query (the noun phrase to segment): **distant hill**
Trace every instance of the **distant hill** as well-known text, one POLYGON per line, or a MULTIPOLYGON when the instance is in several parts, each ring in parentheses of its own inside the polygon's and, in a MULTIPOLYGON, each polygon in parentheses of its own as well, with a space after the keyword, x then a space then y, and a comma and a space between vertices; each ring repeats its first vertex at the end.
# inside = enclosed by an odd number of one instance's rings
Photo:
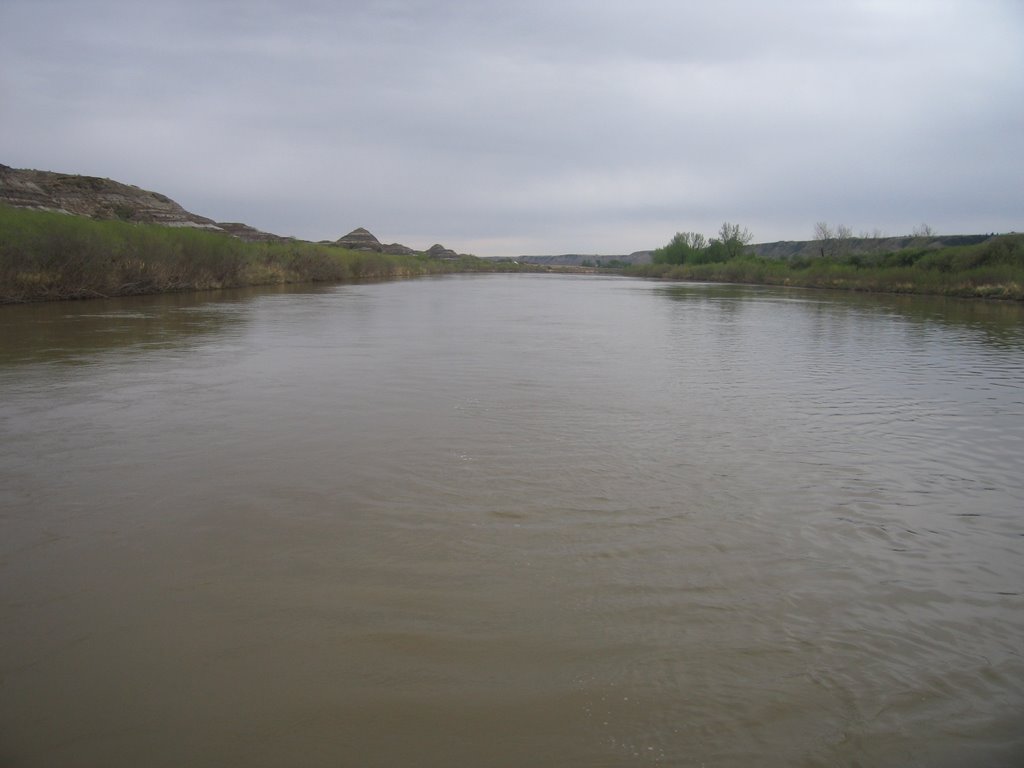
POLYGON ((188 211, 165 195, 104 178, 36 170, 16 169, 0 164, 0 202, 11 206, 53 211, 99 219, 114 219, 142 223, 151 223, 174 227, 187 227, 224 232, 245 241, 281 241, 291 239, 263 232, 242 223, 220 223, 188 211))
POLYGON ((608 265, 613 262, 628 264, 643 264, 651 262, 653 251, 637 251, 630 254, 620 255, 580 254, 545 255, 530 255, 522 256, 515 258, 519 262, 550 266, 591 266, 608 265))
MULTIPOLYGON (((0 203, 16 207, 55 211, 98 219, 112 219, 177 227, 189 227, 221 232, 247 242, 287 242, 295 239, 261 231, 246 224, 220 222, 192 213, 165 195, 105 178, 36 170, 16 169, 0 164, 0 203)), ((910 236, 879 238, 851 238, 826 244, 816 241, 782 241, 750 245, 748 250, 761 257, 777 259, 820 256, 823 248, 843 249, 842 253, 891 253, 907 248, 933 248, 981 243, 992 235, 957 235, 953 236, 910 236)), ((642 250, 627 254, 612 255, 596 254, 530 255, 517 257, 516 261, 548 266, 608 266, 613 263, 633 265, 651 263, 653 250, 642 250)), ((396 243, 384 245, 364 228, 357 228, 332 243, 346 248, 395 254, 424 253, 439 259, 456 259, 459 255, 437 243, 424 252, 396 243)))
MULTIPOLYGON (((784 259, 822 256, 823 248, 826 253, 861 254, 892 253, 909 248, 935 248, 978 244, 989 239, 994 235, 979 235, 924 236, 912 235, 895 237, 835 239, 825 244, 818 240, 802 241, 779 241, 748 245, 747 251, 763 258, 784 259)), ((652 262, 653 250, 644 250, 625 255, 579 254, 545 255, 531 255, 516 257, 519 262, 553 266, 593 266, 608 265, 613 262, 629 264, 646 264, 652 262)))
POLYGON ((906 235, 908 236, 869 238, 854 237, 843 239, 835 239, 826 244, 818 240, 806 241, 781 241, 750 245, 748 250, 763 258, 786 259, 797 257, 817 257, 829 253, 858 254, 893 253, 909 248, 935 248, 978 244, 989 239, 994 235, 957 235, 945 236, 923 235, 906 235))
MULTIPOLYGON (((131 222, 157 224, 172 227, 186 227, 221 232, 246 242, 287 242, 296 240, 259 230, 243 223, 216 222, 212 219, 190 212, 165 195, 105 178, 27 169, 16 169, 0 164, 0 203, 15 207, 51 211, 103 220, 121 220, 131 222)), ((422 253, 397 243, 382 245, 374 235, 362 228, 358 228, 332 243, 345 248, 394 254, 424 253, 436 259, 456 259, 459 255, 437 243, 422 253)))

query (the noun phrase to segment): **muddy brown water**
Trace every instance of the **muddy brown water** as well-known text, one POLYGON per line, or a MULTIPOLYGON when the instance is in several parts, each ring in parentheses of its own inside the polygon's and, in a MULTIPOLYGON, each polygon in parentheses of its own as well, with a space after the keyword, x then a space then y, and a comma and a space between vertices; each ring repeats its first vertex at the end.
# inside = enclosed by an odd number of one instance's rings
POLYGON ((496 275, 0 308, 0 766, 937 766, 1024 765, 1024 308, 1014 305, 590 277, 496 275))

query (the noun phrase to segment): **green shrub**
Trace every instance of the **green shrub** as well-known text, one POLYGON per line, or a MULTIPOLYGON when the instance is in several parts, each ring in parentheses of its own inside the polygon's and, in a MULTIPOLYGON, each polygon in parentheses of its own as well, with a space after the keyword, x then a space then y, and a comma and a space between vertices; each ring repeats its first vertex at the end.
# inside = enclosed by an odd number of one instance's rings
POLYGON ((720 261, 697 259, 678 264, 658 263, 631 267, 624 272, 630 275, 665 279, 787 285, 831 289, 909 293, 1024 300, 1024 235, 1005 235, 981 243, 940 248, 910 248, 886 254, 853 254, 843 257, 798 257, 788 260, 762 259, 744 255, 720 261))
MULTIPOLYGON (((470 256, 445 262, 420 256, 399 256, 349 251, 335 246, 309 243, 247 243, 220 232, 131 223, 117 220, 101 221, 50 212, 21 209, 0 205, 0 302, 109 296, 293 282, 339 281, 360 278, 384 278, 445 272, 493 270, 493 263, 470 256)), ((506 271, 519 265, 503 265, 506 271)))

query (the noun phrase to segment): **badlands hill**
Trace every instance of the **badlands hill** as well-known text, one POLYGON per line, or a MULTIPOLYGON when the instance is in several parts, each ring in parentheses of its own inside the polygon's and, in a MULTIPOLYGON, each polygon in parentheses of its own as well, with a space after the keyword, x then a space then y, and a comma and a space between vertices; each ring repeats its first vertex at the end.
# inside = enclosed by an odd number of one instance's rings
MULTIPOLYGON (((131 222, 152 223, 174 227, 190 227, 222 232, 247 242, 278 242, 295 240, 259 230, 243 223, 221 222, 190 212, 165 195, 105 178, 34 170, 16 169, 0 164, 0 203, 16 207, 55 211, 98 219, 118 219, 131 222)), ((830 246, 840 247, 847 253, 892 253, 907 248, 935 248, 984 242, 992 235, 958 235, 954 236, 912 236, 881 238, 852 238, 830 246)), ((460 255, 438 243, 420 252, 399 243, 384 244, 366 229, 358 228, 332 242, 347 249, 399 255, 421 253, 440 259, 454 259, 460 255)), ((652 250, 642 250, 620 255, 574 254, 521 256, 517 261, 549 266, 570 266, 651 263, 652 250)), ((754 244, 747 249, 759 257, 778 259, 806 258, 822 255, 822 242, 811 241, 783 241, 754 244)))
MULTIPOLYGON (((158 224, 171 227, 187 227, 222 232, 247 242, 281 242, 295 239, 261 231, 244 223, 221 222, 193 213, 165 195, 105 178, 27 169, 16 169, 0 164, 0 203, 15 207, 53 211, 96 219, 158 224)), ((454 251, 437 244, 422 252, 397 243, 383 244, 372 234, 361 227, 337 239, 334 244, 353 250, 403 255, 421 252, 438 259, 451 259, 459 257, 454 251)))

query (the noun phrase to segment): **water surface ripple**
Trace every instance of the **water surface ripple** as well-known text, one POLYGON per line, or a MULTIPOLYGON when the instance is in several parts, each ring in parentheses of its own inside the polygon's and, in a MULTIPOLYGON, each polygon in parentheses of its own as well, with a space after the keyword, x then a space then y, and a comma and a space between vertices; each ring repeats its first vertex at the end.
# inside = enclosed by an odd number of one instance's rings
POLYGON ((1 308, 0 330, 0 763, 6 765, 487 766, 1010 766, 1024 763, 1024 316, 1021 306, 602 278, 510 275, 1 308))

